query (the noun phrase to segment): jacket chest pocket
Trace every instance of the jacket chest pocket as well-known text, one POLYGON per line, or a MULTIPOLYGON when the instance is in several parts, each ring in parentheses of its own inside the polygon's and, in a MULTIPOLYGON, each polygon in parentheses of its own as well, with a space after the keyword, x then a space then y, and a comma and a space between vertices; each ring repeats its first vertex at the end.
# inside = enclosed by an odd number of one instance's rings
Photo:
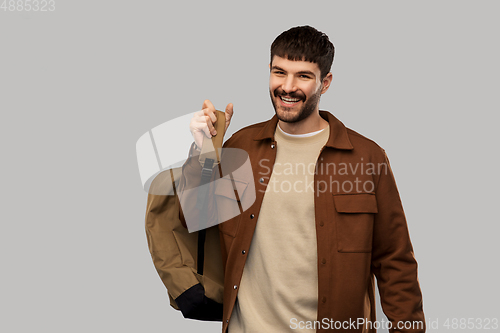
POLYGON ((337 248, 338 252, 351 253, 364 253, 372 251, 373 226, 375 214, 378 212, 376 198, 375 194, 371 193, 355 193, 351 194, 337 194, 333 195, 333 199, 335 208, 335 218, 336 230, 337 248))

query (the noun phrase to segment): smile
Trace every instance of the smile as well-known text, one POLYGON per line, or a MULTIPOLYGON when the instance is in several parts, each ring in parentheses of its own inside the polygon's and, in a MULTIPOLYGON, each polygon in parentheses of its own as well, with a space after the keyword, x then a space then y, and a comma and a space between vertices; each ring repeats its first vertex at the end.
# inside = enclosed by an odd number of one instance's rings
POLYGON ((281 102, 282 105, 285 106, 289 107, 294 106, 300 102, 300 99, 296 98, 288 98, 283 96, 279 96, 279 98, 281 102))

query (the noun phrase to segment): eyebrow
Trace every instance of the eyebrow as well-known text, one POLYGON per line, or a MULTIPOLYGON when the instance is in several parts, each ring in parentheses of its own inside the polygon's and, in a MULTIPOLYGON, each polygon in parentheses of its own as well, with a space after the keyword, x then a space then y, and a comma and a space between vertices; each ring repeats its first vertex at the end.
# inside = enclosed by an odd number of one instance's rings
MULTIPOLYGON (((300 71, 295 74, 303 75, 302 74, 310 75, 314 77, 315 77, 315 74, 313 72, 309 71, 300 71)), ((281 71, 286 72, 285 70, 278 66, 272 66, 271 70, 277 70, 281 71)))

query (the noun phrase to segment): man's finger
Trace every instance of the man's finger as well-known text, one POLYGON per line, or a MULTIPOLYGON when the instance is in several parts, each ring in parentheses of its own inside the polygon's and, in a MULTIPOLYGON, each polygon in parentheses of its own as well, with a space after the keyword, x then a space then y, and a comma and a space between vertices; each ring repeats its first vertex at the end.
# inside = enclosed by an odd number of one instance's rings
POLYGON ((225 129, 226 131, 230 123, 233 113, 233 105, 234 104, 230 103, 226 106, 225 113, 225 129))
POLYGON ((214 123, 217 121, 217 116, 215 114, 215 110, 216 109, 212 110, 210 108, 206 108, 202 110, 205 113, 203 114, 209 116, 213 124, 214 123))
POLYGON ((214 112, 215 112, 215 108, 211 102, 211 101, 207 99, 203 103, 202 109, 207 109, 207 108, 213 111, 214 112))
MULTIPOLYGON (((204 127, 202 130, 206 137, 210 139, 212 136, 208 127, 204 127)), ((201 146, 200 147, 201 149, 201 146)))
POLYGON ((208 127, 210 134, 211 132, 213 136, 214 135, 216 134, 216 131, 212 122, 213 121, 210 121, 208 116, 206 116, 205 120, 208 127))
POLYGON ((192 123, 192 128, 196 130, 196 131, 200 131, 204 132, 208 136, 211 137, 211 135, 209 136, 208 133, 214 133, 215 129, 208 116, 202 116, 202 117, 198 119, 192 123))

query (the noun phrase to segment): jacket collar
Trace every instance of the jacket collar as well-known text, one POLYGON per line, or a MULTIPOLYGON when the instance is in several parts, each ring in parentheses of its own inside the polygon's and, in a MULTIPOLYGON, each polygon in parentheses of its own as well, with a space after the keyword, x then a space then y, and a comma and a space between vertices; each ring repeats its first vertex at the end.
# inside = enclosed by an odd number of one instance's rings
MULTIPOLYGON (((345 125, 339 120, 335 117, 329 112, 320 110, 319 112, 321 117, 328 121, 330 128, 330 133, 329 138, 325 146, 338 149, 351 150, 354 148, 351 143, 345 125)), ((278 120, 277 116, 275 114, 271 119, 267 121, 262 129, 259 133, 254 140, 262 140, 270 138, 274 141, 274 135, 278 120)))

